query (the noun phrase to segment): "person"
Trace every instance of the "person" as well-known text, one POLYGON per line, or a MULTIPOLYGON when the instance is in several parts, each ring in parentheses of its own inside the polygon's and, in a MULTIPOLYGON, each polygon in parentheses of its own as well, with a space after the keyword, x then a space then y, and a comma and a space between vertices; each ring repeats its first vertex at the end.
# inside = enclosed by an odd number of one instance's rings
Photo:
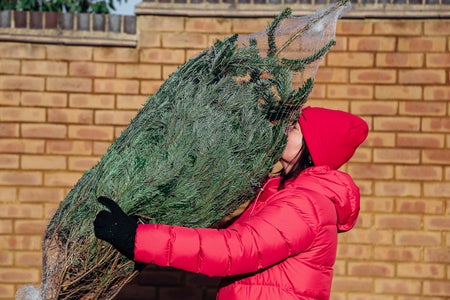
POLYGON ((346 112, 317 107, 305 107, 297 121, 286 129, 287 142, 280 161, 283 168, 279 175, 270 177, 257 196, 234 222, 222 229, 206 228, 191 228, 161 224, 137 224, 134 218, 125 214, 113 200, 101 196, 98 201, 110 209, 100 211, 94 222, 94 230, 97 238, 107 241, 129 258, 137 262, 167 266, 211 276, 223 276, 216 298, 221 300, 246 299, 270 300, 309 299, 329 299, 337 247, 338 233, 350 230, 357 220, 360 206, 360 196, 358 188, 350 176, 338 169, 352 157, 356 149, 366 139, 368 132, 367 124, 361 118, 346 112))

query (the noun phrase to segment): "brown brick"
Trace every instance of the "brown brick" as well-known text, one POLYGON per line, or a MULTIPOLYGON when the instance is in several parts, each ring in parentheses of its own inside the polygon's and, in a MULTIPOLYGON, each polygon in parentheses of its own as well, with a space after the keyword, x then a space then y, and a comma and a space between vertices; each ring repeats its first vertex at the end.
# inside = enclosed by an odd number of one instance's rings
POLYGON ((390 229, 397 230, 401 229, 408 230, 421 230, 421 224, 422 220, 420 216, 401 216, 394 214, 389 215, 375 215, 375 224, 376 228, 385 229, 390 229))
POLYGON ((82 174, 83 173, 77 172, 51 172, 53 173, 48 173, 44 174, 44 182, 46 186, 53 187, 73 187, 77 181, 81 178, 82 174))
POLYGON ((352 20, 347 19, 343 20, 340 20, 336 25, 336 33, 340 35, 340 34, 347 35, 371 35, 373 32, 373 22, 371 21, 363 22, 360 20, 352 20))
POLYGON ((385 165, 369 164, 371 165, 363 164, 349 164, 348 168, 348 172, 351 173, 354 178, 359 179, 392 179, 394 176, 394 170, 393 166, 389 165, 385 165))
POLYGON ((23 92, 21 96, 21 103, 23 106, 40 107, 63 107, 67 106, 67 95, 64 93, 56 93, 38 92, 40 93, 34 92, 23 92))
POLYGON ((413 133, 398 133, 397 136, 396 145, 400 147, 417 148, 444 148, 444 141, 445 137, 441 134, 413 133))
POLYGON ((375 97, 376 99, 411 100, 418 100, 422 99, 422 88, 417 86, 393 85, 375 85, 375 97))
POLYGON ((427 262, 434 262, 450 264, 450 248, 440 247, 426 247, 424 250, 424 261, 427 262))
POLYGON ((176 49, 169 51, 165 49, 143 49, 140 53, 140 62, 145 63, 157 63, 159 64, 164 63, 168 63, 180 65, 184 63, 186 58, 184 50, 180 49, 176 49))
POLYGON ((401 196, 405 197, 412 196, 417 196, 417 197, 421 195, 421 187, 420 183, 414 182, 408 182, 395 181, 391 182, 375 182, 375 191, 376 195, 383 196, 401 196))
POLYGON ((0 171, 0 185, 9 185, 26 186, 28 185, 37 186, 42 184, 42 176, 41 172, 32 172, 28 171, 24 172, 20 171, 0 171))
POLYGON ((382 295, 387 294, 403 294, 416 295, 420 294, 421 288, 421 280, 417 279, 418 280, 409 280, 402 278, 395 278, 383 279, 375 279, 374 284, 374 289, 375 293, 382 295))
MULTIPOLYGON (((44 206, 44 217, 47 219, 49 219, 53 217, 59 206, 59 203, 46 203, 44 206)), ((64 194, 68 194, 70 190, 70 188, 67 188, 67 192, 64 194)))
MULTIPOLYGON (((332 299, 335 300, 346 300, 344 299, 353 300, 379 300, 380 297, 376 294, 369 294, 360 293, 356 294, 349 294, 348 297, 345 297, 341 299, 332 299)), ((400 299, 393 295, 383 295, 383 300, 396 300, 396 299, 400 300, 400 299)), ((406 299, 401 299, 403 300, 408 300, 406 299)))
POLYGON ((112 144, 108 142, 102 142, 96 141, 94 142, 93 153, 95 155, 104 155, 110 146, 112 144))
POLYGON ((27 251, 23 252, 17 252, 15 255, 15 262, 17 266, 26 267, 42 267, 42 253, 40 252, 36 252, 27 251))
POLYGON ((160 48, 161 46, 161 34, 159 33, 154 32, 152 28, 152 30, 148 30, 142 29, 140 35, 139 41, 139 46, 141 49, 148 48, 160 48))
POLYGON ((94 61, 113 62, 113 63, 124 62, 138 62, 138 50, 131 48, 123 48, 101 47, 95 47, 93 53, 94 61))
POLYGON ((125 125, 129 124, 132 118, 136 116, 136 111, 107 111, 103 110, 103 111, 100 110, 95 112, 95 123, 97 124, 108 125, 125 125))
POLYGON ((438 132, 450 132, 450 118, 424 117, 422 120, 422 131, 427 132, 437 133, 438 132))
POLYGON ((444 164, 448 164, 450 161, 450 149, 435 150, 431 149, 426 149, 424 150, 423 151, 422 158, 422 162, 425 163, 440 164, 438 163, 444 164))
POLYGON ((372 181, 366 180, 358 180, 357 185, 358 186, 360 190, 360 194, 364 196, 365 195, 372 195, 373 193, 372 186, 373 188, 372 181))
POLYGON ((193 17, 189 18, 186 18, 185 27, 186 32, 194 32, 215 33, 231 33, 231 27, 232 23, 231 19, 221 18, 202 18, 193 17))
POLYGON ((446 37, 403 37, 405 38, 400 37, 398 40, 398 50, 408 52, 426 52, 424 53, 433 52, 444 52, 446 48, 446 37))
POLYGON ((428 295, 449 297, 450 293, 450 286, 448 280, 426 280, 423 282, 423 286, 424 294, 428 295))
POLYGON ((420 130, 420 121, 421 121, 419 117, 374 117, 374 129, 382 131, 397 131, 412 132, 420 130))
POLYGON ((83 62, 71 62, 69 68, 69 75, 77 77, 108 77, 110 78, 115 76, 116 66, 112 63, 105 63, 83 62))
POLYGON ((355 51, 368 52, 372 51, 376 52, 381 51, 394 51, 396 44, 396 37, 390 37, 368 36, 364 36, 362 37, 349 37, 348 42, 350 51, 355 51))
POLYGON ((165 80, 171 75, 178 70, 178 66, 168 65, 170 66, 163 66, 162 75, 165 80))
MULTIPOLYGON (((13 224, 12 220, 1 220, 0 218, 0 234, 12 234, 13 232, 13 224)), ((0 267, 2 264, 2 259, 4 259, 4 256, 3 258, 0 252, 0 267)), ((1 209, 1 204, 0 207, 1 209)))
MULTIPOLYGON (((43 202, 41 203, 52 202, 59 203, 64 197, 64 190, 59 188, 39 187, 24 187, 19 189, 19 201, 25 203, 29 202, 34 203, 38 203, 43 202)), ((29 207, 34 209, 38 205, 28 205, 29 207)), ((42 209, 38 210, 36 212, 40 211, 39 215, 40 217, 42 213, 42 209)), ((26 205, 20 205, 26 208, 26 205)), ((31 217, 29 216, 22 216, 25 217, 31 217)))
POLYGON ((349 275, 353 276, 368 277, 393 277, 395 273, 395 266, 389 263, 375 262, 350 262, 348 266, 349 271, 349 275))
POLYGON ((424 100, 448 100, 450 97, 450 87, 444 86, 425 86, 424 89, 424 100))
POLYGON ((396 67, 413 68, 424 67, 424 54, 420 53, 407 53, 396 52, 392 53, 376 53, 376 66, 383 67, 390 67, 388 68, 396 67))
POLYGON ((74 61, 88 61, 92 60, 93 47, 76 46, 78 47, 69 46, 51 45, 46 45, 47 59, 50 60, 74 61))
POLYGON ((98 157, 69 157, 68 168, 69 170, 80 171, 85 171, 92 168, 94 165, 98 163, 99 159, 98 157))
POLYGON ((22 61, 22 74, 31 75, 42 75, 63 76, 67 76, 68 70, 67 63, 63 62, 47 61, 22 61))
POLYGON ((161 79, 162 74, 161 70, 162 70, 160 65, 144 64, 118 64, 117 67, 117 77, 120 78, 143 79, 161 79))
POLYGON ((427 19, 424 23, 424 35, 427 36, 439 35, 444 36, 448 36, 448 31, 447 29, 449 25, 450 27, 450 21, 445 19, 427 19))
POLYGON ((443 214, 443 205, 442 200, 423 199, 409 198, 396 199, 396 210, 398 213, 417 214, 443 214))
POLYGON ((163 82, 162 80, 158 81, 153 80, 151 81, 141 81, 141 83, 140 94, 145 95, 154 95, 158 90, 162 84, 163 82))
POLYGON ((372 279, 367 278, 363 278, 353 277, 346 276, 345 278, 341 278, 337 277, 333 279, 333 292, 338 292, 340 291, 348 293, 349 292, 359 292, 357 293, 366 292, 371 292, 373 284, 372 283, 372 279))
POLYGON ((315 78, 315 83, 347 83, 348 81, 349 76, 349 72, 347 69, 337 68, 332 68, 322 67, 324 68, 319 68, 315 78))
POLYGON ((353 83, 395 83, 397 80, 396 70, 380 69, 356 69, 350 71, 350 82, 353 83))
POLYGON ((352 230, 346 233, 347 242, 354 244, 364 244, 371 245, 375 244, 380 245, 389 245, 392 243, 393 235, 393 231, 383 230, 367 229, 353 228, 352 230))
POLYGON ((2 54, 2 58, 10 58, 31 59, 45 59, 45 46, 29 43, 10 43, 4 42, 0 44, 0 53, 2 54))
POLYGON ((22 169, 27 170, 62 170, 66 169, 66 158, 63 156, 56 156, 44 155, 46 156, 38 155, 21 155, 21 165, 22 169))
POLYGON ((102 95, 82 94, 71 94, 69 97, 69 106, 76 108, 100 108, 104 109, 109 108, 114 108, 114 95, 102 95))
MULTIPOLYGON (((314 102, 319 104, 316 105, 320 106, 319 99, 325 100, 326 92, 326 86, 325 84, 315 83, 314 87, 309 96, 309 99, 313 99, 317 101, 314 102)), ((333 103, 327 107, 336 106, 345 106, 345 109, 348 109, 348 105, 344 104, 345 101, 341 101, 337 102, 327 101, 333 103)), ((299 85, 295 85, 293 84, 292 89, 301 87, 299 85)))
POLYGON ((424 228, 427 230, 438 230, 443 232, 447 232, 450 231, 450 219, 446 216, 424 216, 424 228))
POLYGON ((93 152, 93 146, 91 141, 72 141, 67 140, 63 141, 47 141, 47 146, 46 153, 53 154, 59 154, 80 155, 91 155, 93 152))
POLYGON ((17 190, 15 187, 11 187, 3 186, 1 187, 0 188, 0 201, 6 203, 15 202, 17 199, 17 190))
POLYGON ((394 147, 396 144, 396 136, 394 133, 384 132, 370 132, 367 138, 364 142, 364 144, 368 147, 394 147))
POLYGON ((57 109, 48 109, 48 121, 54 123, 77 124, 93 124, 93 111, 85 109, 66 109, 59 108, 57 109))
POLYGON ((0 107, 0 118, 3 121, 14 121, 37 122, 45 122, 45 109, 41 108, 25 108, 27 109, 22 108, 10 107, 0 107))
POLYGON ((430 181, 431 180, 435 180, 439 181, 442 180, 442 167, 432 166, 427 166, 422 165, 418 166, 395 166, 395 174, 396 174, 395 178, 401 180, 426 180, 430 181))
POLYGON ((421 22, 404 20, 382 20, 374 23, 374 33, 385 36, 388 35, 392 35, 396 36, 401 35, 422 35, 422 26, 421 22))
POLYGON ((61 78, 57 77, 48 77, 47 80, 47 87, 46 85, 47 90, 52 91, 76 92, 92 92, 92 79, 81 78, 65 77, 61 78))
POLYGON ((426 66, 428 67, 445 68, 449 68, 450 66, 450 53, 427 53, 426 58, 426 66))
POLYGON ((437 182, 435 183, 424 183, 424 192, 425 196, 434 197, 450 197, 450 184, 447 183, 449 182, 437 182))
POLYGON ((361 245, 357 244, 353 245, 343 244, 345 243, 339 243, 338 246, 338 250, 337 254, 338 258, 356 258, 361 260, 365 259, 369 259, 372 255, 372 247, 368 245, 361 245))
POLYGON ((444 84, 446 81, 446 74, 444 70, 434 70, 428 69, 430 70, 419 69, 421 70, 399 70, 399 83, 410 84, 444 84))
POLYGON ((18 284, 19 283, 28 284, 31 282, 37 282, 40 278, 40 270, 37 268, 31 269, 33 268, 22 269, 24 268, 4 268, 0 269, 0 282, 5 282, 18 284))
MULTIPOLYGON (((0 251, 0 266, 12 266, 14 261, 14 255, 12 252, 0 251)), ((0 295, 3 295, 1 293, 0 291, 0 295)), ((1 296, 0 297, 1 299, 1 296)))
MULTIPOLYGON (((3 249, 12 250, 41 250, 41 240, 42 240, 41 236, 33 235, 0 235, 0 244, 3 249)), ((0 279, 0 282, 6 282, 0 279)))
POLYGON ((7 91, 0 91, 0 105, 16 106, 19 105, 20 95, 20 93, 19 92, 7 91))
POLYGON ((139 95, 132 95, 128 96, 122 95, 118 95, 117 98, 117 104, 116 104, 118 109, 134 109, 136 112, 144 106, 148 99, 148 97, 139 95))
POLYGON ((78 139, 92 140, 111 141, 113 137, 113 127, 109 126, 102 126, 96 125, 98 126, 76 125, 70 125, 68 134, 69 138, 78 139))
POLYGON ((15 286, 12 284, 0 284, 0 298, 11 299, 15 299, 15 286))
POLYGON ((405 247, 407 246, 399 247, 394 245, 384 246, 379 246, 377 245, 374 251, 376 254, 376 258, 381 261, 406 262, 419 261, 421 257, 422 252, 420 248, 416 247, 405 247))
POLYGON ((58 139, 65 138, 67 133, 67 129, 65 125, 48 124, 42 123, 44 124, 21 124, 21 133, 22 137, 31 138, 43 138, 58 139))
POLYGON ((441 244, 441 234, 437 232, 412 231, 411 231, 397 231, 395 237, 395 244, 401 246, 435 246, 441 244))
POLYGON ((398 111, 398 101, 351 101, 351 109, 352 113, 359 115, 396 115, 398 111))
POLYGON ((14 224, 14 230, 16 234, 44 234, 48 221, 46 220, 16 220, 14 224))
POLYGON ((327 90, 327 96, 331 98, 348 99, 373 99, 373 87, 368 85, 347 85, 349 84, 341 85, 337 85, 329 84, 327 90))
POLYGON ((368 212, 378 212, 389 213, 394 211, 394 206, 395 202, 394 199, 387 197, 362 197, 361 202, 361 211, 368 212))
POLYGON ((271 21, 270 19, 266 18, 233 18, 232 21, 232 32, 240 34, 244 34, 253 33, 265 30, 267 26, 271 21))
POLYGON ((119 80, 117 79, 113 81, 109 79, 96 79, 94 82, 94 89, 96 93, 115 94, 135 94, 139 93, 139 80, 124 80, 126 79, 119 80))
POLYGON ((20 61, 18 60, 0 60, 0 74, 9 74, 11 75, 20 73, 20 61))
POLYGON ((27 139, 0 139, 0 153, 43 153, 45 145, 44 141, 27 139))
POLYGON ((24 91, 43 91, 44 89, 45 80, 44 78, 28 76, 18 76, 7 75, 3 76, 0 76, 0 89, 7 91, 10 90, 15 91, 13 90, 24 91))
POLYGON ((19 137, 19 131, 20 125, 15 123, 2 123, 0 127, 0 137, 5 138, 10 138, 19 137))
POLYGON ((401 115, 406 115, 427 116, 445 116, 447 112, 447 103, 443 102, 424 102, 400 102, 399 111, 401 115))
POLYGON ((144 29, 148 29, 152 28, 154 30, 151 32, 158 31, 156 32, 175 31, 183 31, 184 29, 185 18, 182 17, 168 16, 146 15, 139 19, 139 23, 140 23, 139 27, 144 29))
POLYGON ((12 155, 4 154, 0 154, 0 169, 18 169, 19 167, 19 155, 12 155))
POLYGON ((326 66, 339 67, 353 67, 351 68, 359 67, 357 68, 366 67, 373 67, 375 59, 375 55, 371 53, 357 53, 351 52, 339 53, 331 52, 327 54, 326 66))

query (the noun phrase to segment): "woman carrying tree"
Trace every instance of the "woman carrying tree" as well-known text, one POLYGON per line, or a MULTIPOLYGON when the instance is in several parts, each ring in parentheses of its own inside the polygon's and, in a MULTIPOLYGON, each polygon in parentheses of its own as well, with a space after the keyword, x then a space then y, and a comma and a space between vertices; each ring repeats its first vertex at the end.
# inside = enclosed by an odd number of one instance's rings
POLYGON ((338 232, 348 231, 355 225, 359 211, 359 190, 350 176, 337 169, 352 157, 356 149, 366 139, 368 131, 367 124, 357 116, 341 111, 306 106, 297 121, 286 129, 287 143, 280 160, 283 168, 279 175, 269 178, 258 195, 232 224, 223 229, 205 228, 192 228, 159 224, 137 224, 136 218, 126 215, 114 201, 102 196, 98 200, 109 209, 99 212, 94 222, 95 236, 110 243, 123 254, 133 261, 162 266, 169 266, 206 275, 223 277, 216 299, 256 299, 261 300, 288 299, 329 299, 334 265, 336 257, 338 232))

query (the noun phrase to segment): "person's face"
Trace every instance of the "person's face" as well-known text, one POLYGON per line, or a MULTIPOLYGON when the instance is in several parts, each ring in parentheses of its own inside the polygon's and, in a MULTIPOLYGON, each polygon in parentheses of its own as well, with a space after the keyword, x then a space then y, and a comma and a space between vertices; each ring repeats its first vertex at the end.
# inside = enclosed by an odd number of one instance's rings
POLYGON ((299 157, 300 150, 302 146, 303 142, 303 137, 299 123, 295 121, 295 123, 291 125, 286 128, 287 139, 287 143, 281 157, 281 162, 286 172, 287 173, 297 161, 299 157))

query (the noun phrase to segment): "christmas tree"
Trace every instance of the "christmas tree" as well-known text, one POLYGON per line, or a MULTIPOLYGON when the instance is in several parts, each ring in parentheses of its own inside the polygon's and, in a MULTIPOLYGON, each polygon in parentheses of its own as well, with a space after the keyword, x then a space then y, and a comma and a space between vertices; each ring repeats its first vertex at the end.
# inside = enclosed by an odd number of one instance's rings
POLYGON ((323 57, 334 44, 335 23, 343 10, 349 6, 349 1, 341 1, 306 17, 290 17, 291 11, 287 8, 262 32, 246 36, 234 35, 214 45, 183 65, 166 80, 155 95, 151 96, 129 125, 111 146, 95 167, 86 172, 61 203, 46 230, 43 248, 43 277, 39 298, 44 299, 111 299, 136 273, 133 262, 129 261, 109 245, 95 238, 92 223, 97 212, 102 209, 95 199, 102 195, 115 199, 125 212, 136 215, 144 222, 200 227, 211 227, 246 201, 252 198, 283 150, 285 142, 284 128, 295 118, 313 88, 315 71, 323 57))

